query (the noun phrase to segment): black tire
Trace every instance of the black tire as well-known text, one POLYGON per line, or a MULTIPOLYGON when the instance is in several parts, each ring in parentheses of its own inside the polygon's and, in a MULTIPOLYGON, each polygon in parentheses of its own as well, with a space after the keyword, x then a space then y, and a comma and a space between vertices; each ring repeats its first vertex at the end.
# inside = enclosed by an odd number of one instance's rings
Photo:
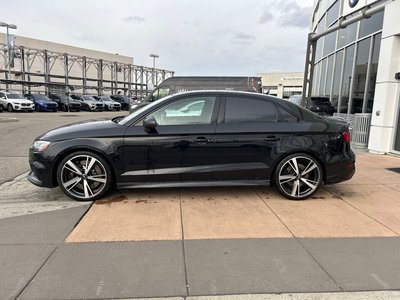
POLYGON ((13 112, 13 106, 10 104, 8 104, 7 108, 8 112, 13 112))
POLYGON ((113 180, 111 168, 107 162, 101 157, 93 152, 83 151, 79 151, 67 155, 60 163, 57 168, 57 181, 60 187, 66 195, 73 199, 80 201, 93 201, 103 197, 110 189, 113 180))
POLYGON ((322 184, 323 172, 321 165, 315 158, 310 155, 302 153, 297 153, 285 157, 277 166, 274 173, 274 183, 279 192, 285 197, 292 200, 302 200, 308 198, 316 192, 322 184))
POLYGON ((39 106, 40 105, 35 105, 35 110, 38 112, 42 111, 41 110, 39 106))

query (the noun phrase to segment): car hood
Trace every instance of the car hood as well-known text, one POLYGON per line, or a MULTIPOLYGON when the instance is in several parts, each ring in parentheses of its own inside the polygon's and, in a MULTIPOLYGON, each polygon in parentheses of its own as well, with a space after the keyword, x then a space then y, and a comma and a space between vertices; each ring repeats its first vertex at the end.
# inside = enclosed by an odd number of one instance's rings
POLYGON ((121 134, 125 129, 125 127, 114 122, 110 120, 105 121, 89 121, 71 124, 64 126, 51 130, 44 134, 38 137, 36 140, 43 140, 53 142, 68 139, 80 138, 101 137, 107 136, 108 134, 113 135, 117 133, 121 134))
POLYGON ((8 99, 9 102, 14 103, 24 103, 33 104, 33 102, 29 100, 25 99, 8 99))
POLYGON ((120 103, 115 101, 105 100, 103 100, 103 103, 111 104, 118 105, 116 106, 120 105, 120 103))
POLYGON ((85 101, 81 100, 82 103, 85 103, 90 105, 95 104, 102 104, 103 106, 102 102, 94 100, 95 101, 91 100, 83 100, 85 101))
POLYGON ((54 101, 44 100, 36 100, 37 103, 47 104, 51 104, 56 103, 54 101))

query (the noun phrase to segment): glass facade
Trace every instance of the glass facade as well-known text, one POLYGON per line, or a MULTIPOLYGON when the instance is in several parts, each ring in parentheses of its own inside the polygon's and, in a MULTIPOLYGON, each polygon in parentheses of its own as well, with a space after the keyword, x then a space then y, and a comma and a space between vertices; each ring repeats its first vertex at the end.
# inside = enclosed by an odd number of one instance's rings
MULTIPOLYGON (((383 10, 373 15, 369 18, 356 22, 320 38, 317 42, 314 70, 314 76, 312 92, 312 96, 324 96, 328 97, 339 113, 363 113, 372 112, 378 63, 383 22, 383 10)), ((316 32, 320 32, 324 29, 337 24, 343 1, 324 1, 320 0, 318 5, 318 11, 314 12, 318 15, 318 21, 315 26, 316 32)), ((358 11, 346 16, 347 19, 362 13, 361 11, 358 11)))

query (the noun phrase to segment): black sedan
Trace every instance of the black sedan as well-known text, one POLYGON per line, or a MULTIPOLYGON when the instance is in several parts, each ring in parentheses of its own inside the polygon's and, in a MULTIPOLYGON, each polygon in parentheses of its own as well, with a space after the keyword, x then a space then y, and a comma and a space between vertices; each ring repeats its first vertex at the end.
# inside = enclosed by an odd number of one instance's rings
POLYGON ((335 119, 327 119, 289 102, 275 97, 252 93, 225 91, 203 91, 177 94, 152 103, 123 118, 115 118, 111 120, 68 125, 48 132, 36 139, 30 149, 29 159, 31 170, 28 180, 34 184, 43 187, 60 187, 68 196, 77 200, 94 200, 102 197, 115 185, 120 188, 153 187, 247 185, 275 185, 281 194, 289 199, 300 200, 310 197, 323 183, 330 184, 350 179, 355 171, 355 155, 350 148, 350 136, 347 124, 335 119))

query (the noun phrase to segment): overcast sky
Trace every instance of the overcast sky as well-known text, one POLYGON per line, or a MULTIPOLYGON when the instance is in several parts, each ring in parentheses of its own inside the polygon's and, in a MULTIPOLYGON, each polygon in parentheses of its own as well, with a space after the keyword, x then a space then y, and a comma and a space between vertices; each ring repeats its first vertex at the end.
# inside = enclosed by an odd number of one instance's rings
MULTIPOLYGON (((152 66, 152 60, 148 54, 155 53, 160 56, 155 63, 157 67, 176 71, 176 75, 254 75, 260 72, 287 71, 303 71, 305 56, 306 41, 310 26, 313 0, 169 0, 120 0, 116 1, 90 0, 34 0, 0 0, 0 21, 17 24, 19 30, 11 31, 18 35, 67 44, 75 46, 125 55, 134 57, 134 64, 152 66)), ((3 27, 0 32, 5 32, 3 27)))

